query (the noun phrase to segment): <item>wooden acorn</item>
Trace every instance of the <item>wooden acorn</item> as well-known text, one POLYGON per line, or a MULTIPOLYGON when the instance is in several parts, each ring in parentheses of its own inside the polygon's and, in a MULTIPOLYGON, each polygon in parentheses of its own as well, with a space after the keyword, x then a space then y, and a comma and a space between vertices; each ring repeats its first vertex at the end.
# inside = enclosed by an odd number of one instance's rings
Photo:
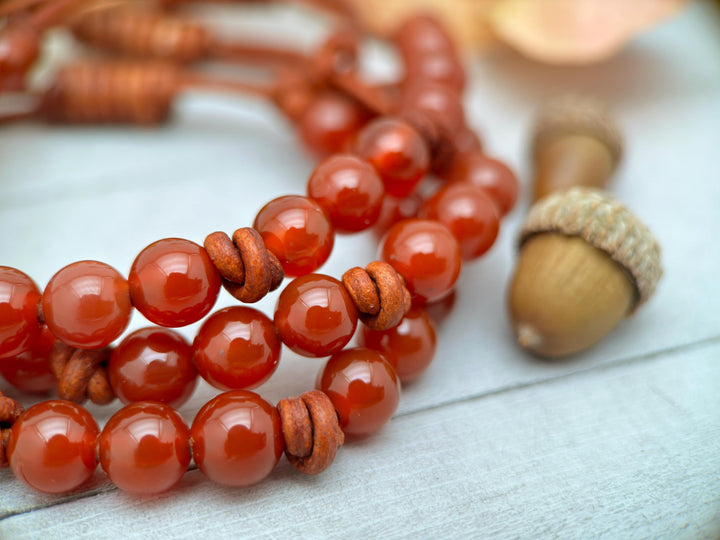
POLYGON ((536 123, 532 147, 533 160, 535 168, 534 189, 534 201, 553 192, 575 186, 583 186, 603 188, 615 170, 622 155, 622 138, 615 122, 607 110, 600 102, 584 97, 566 96, 550 103, 540 112, 536 123))
POLYGON ((599 190, 579 187, 545 197, 533 206, 522 228, 519 259, 509 290, 509 309, 517 340, 521 346, 541 356, 556 357, 578 352, 597 342, 615 327, 623 318, 632 313, 652 295, 661 276, 660 247, 650 232, 629 210, 599 190))

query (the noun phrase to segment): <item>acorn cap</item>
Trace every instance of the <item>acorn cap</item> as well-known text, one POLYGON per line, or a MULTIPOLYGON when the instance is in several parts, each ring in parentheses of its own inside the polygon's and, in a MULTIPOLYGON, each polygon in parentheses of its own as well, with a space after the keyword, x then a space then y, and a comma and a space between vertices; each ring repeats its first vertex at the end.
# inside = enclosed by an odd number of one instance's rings
POLYGON ((621 160, 623 143, 621 133, 616 123, 607 109, 600 101, 588 97, 570 96, 564 96, 550 102, 539 112, 535 127, 532 145, 532 151, 535 156, 540 147, 556 137, 567 135, 584 135, 594 138, 606 146, 613 160, 613 170, 621 160))
POLYGON ((578 187, 553 194, 538 201, 531 209, 521 231, 520 246, 532 236, 545 232, 555 232, 570 236, 578 236, 596 248, 606 253, 625 270, 633 283, 636 292, 632 312, 651 297, 662 274, 660 248, 658 243, 649 230, 638 218, 622 205, 600 190, 578 187))

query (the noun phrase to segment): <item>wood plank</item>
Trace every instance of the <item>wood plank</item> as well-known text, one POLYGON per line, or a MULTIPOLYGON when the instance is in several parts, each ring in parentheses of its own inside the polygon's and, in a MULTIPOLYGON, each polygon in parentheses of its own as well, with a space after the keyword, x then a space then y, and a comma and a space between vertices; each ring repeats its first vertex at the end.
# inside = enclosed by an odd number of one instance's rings
POLYGON ((223 489, 204 480, 198 471, 188 474, 180 486, 165 496, 142 499, 114 491, 0 520, 0 536, 17 539, 88 535, 101 538, 121 533, 127 537, 179 538, 202 534, 220 538, 331 537, 418 537, 713 538, 720 532, 720 441, 719 344, 665 356, 646 358, 617 367, 562 378, 430 410, 401 415, 376 436, 344 447, 334 467, 318 478, 300 477, 284 462, 267 481, 246 490, 223 489))

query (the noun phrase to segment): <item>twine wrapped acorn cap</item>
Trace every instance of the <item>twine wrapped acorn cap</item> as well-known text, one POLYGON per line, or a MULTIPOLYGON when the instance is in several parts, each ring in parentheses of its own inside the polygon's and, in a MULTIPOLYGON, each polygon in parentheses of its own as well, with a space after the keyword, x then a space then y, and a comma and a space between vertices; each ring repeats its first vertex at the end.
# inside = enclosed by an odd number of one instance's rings
POLYGON ((631 312, 648 300, 652 295, 662 274, 660 246, 647 227, 629 210, 600 190, 585 188, 573 188, 567 191, 553 194, 537 202, 532 208, 522 228, 520 240, 521 247, 532 236, 545 232, 556 232, 568 236, 580 237, 591 245, 605 253, 625 270, 632 281, 636 291, 636 295, 631 312))
POLYGON ((623 140, 619 129, 608 109, 599 101, 590 97, 567 95, 556 99, 548 103, 540 112, 536 121, 532 145, 533 156, 537 156, 538 151, 548 142, 558 137, 569 135, 585 135, 593 138, 605 145, 612 158, 613 169, 617 166, 622 156, 623 140))

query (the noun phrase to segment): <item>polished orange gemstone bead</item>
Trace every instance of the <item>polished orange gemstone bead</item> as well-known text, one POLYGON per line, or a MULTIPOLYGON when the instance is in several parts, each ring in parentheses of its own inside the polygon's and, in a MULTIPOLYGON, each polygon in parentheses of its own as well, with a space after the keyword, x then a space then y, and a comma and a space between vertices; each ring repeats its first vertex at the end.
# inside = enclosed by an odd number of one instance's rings
POLYGON ((315 357, 327 356, 339 351, 349 342, 355 332, 358 317, 357 310, 349 294, 341 282, 329 276, 318 274, 310 274, 296 279, 289 283, 279 296, 273 321, 284 344, 302 356, 315 357))
POLYGON ((455 236, 459 244, 464 260, 471 260, 485 254, 493 245, 498 235, 500 222, 500 214, 496 204, 484 189, 469 183, 464 182, 446 185, 425 202, 419 213, 419 217, 439 221, 455 236))
POLYGON ((213 314, 203 323, 193 343, 193 360, 202 377, 212 385, 223 390, 236 389, 250 389, 259 386, 268 380, 277 368, 281 352, 281 342, 272 321, 260 311, 249 307, 237 306, 223 309, 213 314))
POLYGON ((370 164, 352 155, 334 155, 322 161, 309 178, 307 191, 309 196, 319 204, 328 214, 335 229, 340 232, 357 232, 372 226, 379 218, 384 196, 384 189, 382 181, 370 164))
POLYGON ((37 315, 38 302, 40 298, 40 292, 32 279, 22 272, 10 267, 0 266, 0 359, 16 356, 29 351, 32 343, 36 338, 40 331, 37 315))
POLYGON ((341 427, 347 435, 365 436, 375 432, 388 422, 398 407, 400 395, 400 382, 394 369, 379 352, 365 348, 352 348, 340 352, 332 356, 318 376, 317 387, 329 397, 337 411, 341 427))
POLYGON ((360 335, 359 344, 363 346, 380 352, 384 357, 395 369, 399 378, 403 384, 416 380, 429 366, 434 358, 436 347, 436 334, 434 326, 430 318, 423 309, 414 307, 410 310, 396 327, 388 330, 373 330, 363 325, 360 335))
POLYGON ((362 129, 358 135, 356 146, 356 150, 359 156, 372 164, 382 179, 387 193, 396 197, 405 197, 413 192, 424 175, 428 172, 430 165, 430 156, 428 148, 420 134, 408 123, 397 118, 383 117, 374 120, 362 129))
POLYGON ((445 129, 447 134, 451 136, 466 128, 463 107, 458 93, 448 86, 430 81, 415 81, 403 88, 402 111, 421 111, 427 115, 445 129))
POLYGON ((345 150, 365 123, 369 120, 368 112, 361 107, 357 102, 336 92, 330 92, 326 91, 318 94, 303 113, 299 121, 299 134, 305 146, 313 152, 322 156, 338 153, 345 150))
POLYGON ((133 305, 150 321, 161 326, 172 327, 184 326, 200 320, 211 310, 218 296, 221 284, 220 275, 207 254, 202 247, 191 241, 177 238, 168 238, 154 242, 141 251, 133 263, 128 278, 133 305))
POLYGON ((234 390, 217 396, 203 406, 196 416, 191 427, 192 451, 194 461, 200 470, 209 478, 218 483, 230 486, 246 486, 257 483, 270 474, 279 460, 284 449, 284 442, 279 414, 274 407, 255 393, 244 390, 234 390))
POLYGON ((120 336, 129 323, 132 311, 128 283, 113 267, 97 261, 81 261, 69 265, 57 272, 51 279, 42 295, 42 303, 46 324, 57 338, 71 346, 88 349, 104 347, 120 336))
POLYGON ((12 427, 7 449, 7 454, 11 469, 16 477, 34 489, 48 493, 62 493, 70 491, 85 483, 91 476, 96 467, 96 447, 99 430, 97 423, 85 409, 74 403, 62 400, 51 400, 34 405, 24 412, 12 427))
POLYGON ((185 403, 196 387, 198 374, 192 360, 192 348, 180 334, 166 328, 148 327, 136 331, 125 337, 113 351, 107 367, 110 384, 116 396, 125 404, 141 401, 156 401, 176 408, 185 403))
POLYGON ((255 218, 253 227, 260 233, 267 247, 280 261, 287 276, 297 276, 309 273, 319 268, 329 258, 334 242, 334 231, 328 216, 318 203, 308 198, 300 196, 283 196, 271 201, 262 208, 255 218))
POLYGON ((417 191, 404 198, 399 198, 388 195, 384 197, 380 215, 373 229, 374 234, 381 238, 391 226, 400 221, 411 218, 416 217, 423 203, 423 199, 417 191))
POLYGON ((122 490, 138 494, 155 494, 168 490, 178 483, 187 469, 190 462, 190 435, 189 430, 178 413, 168 406, 160 403, 146 402, 138 402, 127 406, 115 413, 108 421, 99 437, 98 448, 100 464, 111 481, 122 490))
POLYGON ((24 392, 33 393, 44 393, 57 386, 57 379, 50 369, 49 356, 56 339, 47 327, 43 325, 41 331, 30 343, 30 349, 13 357, 0 360, 0 374, 9 383, 24 392))
POLYGON ((450 231, 443 225, 435 221, 416 219, 410 219, 396 223, 387 233, 380 246, 380 257, 390 264, 404 277, 409 290, 420 303, 432 302, 440 299, 451 291, 459 276, 462 262, 459 244, 450 231))
POLYGON ((486 156, 479 151, 475 151, 460 155, 444 176, 451 182, 468 182, 484 189, 498 205, 502 215, 509 213, 515 205, 518 196, 519 188, 517 178, 507 165, 500 161, 486 156))

